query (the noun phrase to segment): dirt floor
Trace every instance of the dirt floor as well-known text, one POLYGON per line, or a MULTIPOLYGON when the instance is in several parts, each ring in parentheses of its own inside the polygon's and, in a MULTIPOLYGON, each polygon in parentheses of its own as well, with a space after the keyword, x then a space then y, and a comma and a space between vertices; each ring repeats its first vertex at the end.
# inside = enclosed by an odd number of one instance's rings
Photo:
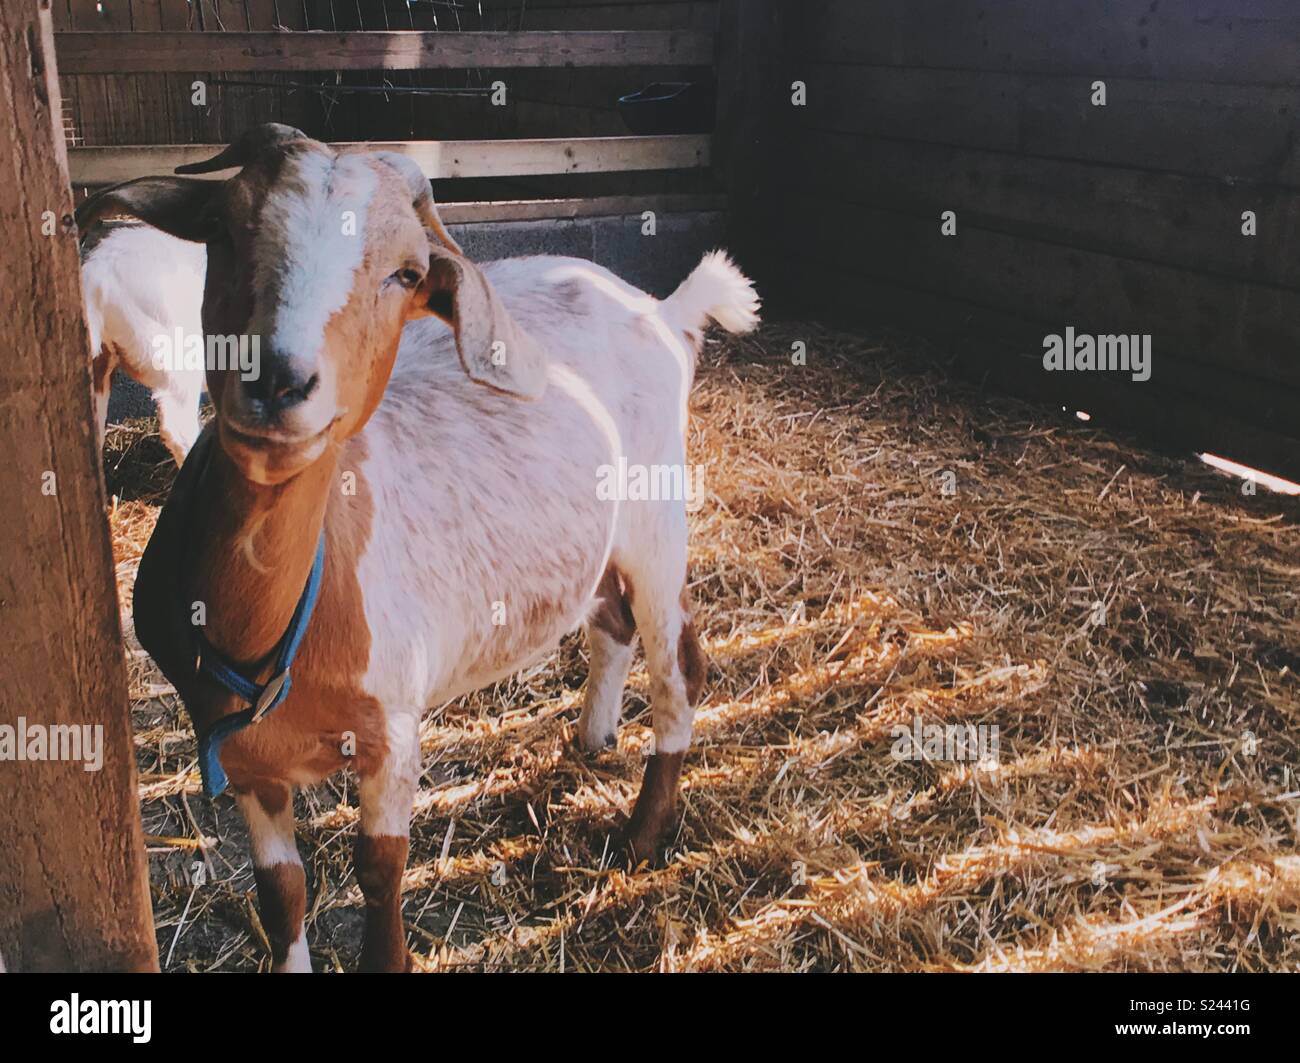
MULTIPOLYGON (((534 671, 429 714, 404 900, 409 943, 423 969, 668 970, 1300 970, 1300 500, 1257 491, 1196 464, 1151 454, 1065 415, 982 395, 930 366, 916 341, 785 324, 706 348, 693 401, 690 460, 704 464, 708 501, 692 518, 691 587, 712 670, 684 775, 684 818, 665 867, 632 873, 610 866, 609 835, 632 806, 649 733, 645 673, 633 670, 618 749, 589 761, 571 745, 586 664, 577 635, 534 671), (899 728, 927 737, 947 723, 996 726, 996 750, 927 745, 904 759, 899 728), (791 364, 794 341, 807 344, 807 366, 791 364)), ((246 970, 268 966, 243 829, 229 797, 211 804, 200 795, 192 733, 174 694, 138 648, 131 662, 133 710, 160 951, 166 970, 246 970)), ((298 797, 299 842, 309 876, 308 937, 317 970, 349 969, 357 962, 362 906, 350 863, 357 812, 355 780, 346 774, 298 797)), ((111 430, 106 463, 122 601, 172 469, 147 421, 111 430)))

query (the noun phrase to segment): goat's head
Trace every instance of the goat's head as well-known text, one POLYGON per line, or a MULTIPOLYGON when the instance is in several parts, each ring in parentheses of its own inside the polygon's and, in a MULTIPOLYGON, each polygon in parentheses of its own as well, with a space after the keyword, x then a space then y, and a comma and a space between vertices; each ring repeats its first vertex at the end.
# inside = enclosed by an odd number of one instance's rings
POLYGON ((403 326, 414 317, 435 314, 452 326, 461 363, 472 380, 521 397, 535 397, 545 388, 545 358, 530 338, 516 325, 481 271, 464 257, 438 217, 427 179, 414 162, 392 151, 335 150, 287 126, 258 126, 209 161, 178 168, 178 173, 203 173, 238 167, 240 173, 224 181, 179 177, 143 178, 97 193, 77 213, 82 228, 107 213, 127 213, 181 238, 207 243, 208 255, 202 322, 207 336, 256 338, 259 355, 252 373, 209 365, 207 384, 217 413, 220 443, 248 478, 261 483, 280 483, 316 460, 331 444, 359 431, 378 405, 393 365, 403 326))

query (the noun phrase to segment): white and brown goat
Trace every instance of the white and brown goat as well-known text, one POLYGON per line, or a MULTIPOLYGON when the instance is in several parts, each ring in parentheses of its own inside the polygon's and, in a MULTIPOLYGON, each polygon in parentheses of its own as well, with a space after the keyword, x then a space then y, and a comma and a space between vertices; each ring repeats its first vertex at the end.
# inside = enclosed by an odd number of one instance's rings
POLYGON ((292 794, 352 762, 360 778, 356 874, 367 905, 361 967, 400 970, 408 965, 399 893, 421 760, 417 728, 423 711, 512 674, 551 650, 566 632, 586 624, 591 667, 578 729, 581 745, 593 751, 614 741, 636 633, 646 649, 655 745, 625 836, 634 860, 650 856, 675 818, 676 792, 706 665, 692 626, 686 594, 687 519, 684 501, 611 501, 596 490, 602 465, 681 466, 696 348, 708 318, 735 332, 754 327, 758 303, 751 285, 721 253, 709 255, 667 300, 659 301, 588 261, 543 256, 473 265, 442 230, 424 175, 400 155, 333 149, 282 126, 255 129, 208 168, 242 167, 227 181, 151 177, 108 191, 94 209, 124 210, 175 235, 209 245, 203 321, 206 332, 260 335, 263 371, 255 382, 221 370, 207 375, 216 415, 181 472, 140 565, 133 610, 138 637, 179 691, 200 729, 243 705, 196 671, 191 641, 177 620, 177 600, 206 603, 205 637, 248 674, 264 680, 305 584, 323 527, 327 561, 319 598, 283 706, 226 742, 221 760, 250 831, 261 911, 277 969, 310 969, 304 930, 305 880, 294 838, 292 794))

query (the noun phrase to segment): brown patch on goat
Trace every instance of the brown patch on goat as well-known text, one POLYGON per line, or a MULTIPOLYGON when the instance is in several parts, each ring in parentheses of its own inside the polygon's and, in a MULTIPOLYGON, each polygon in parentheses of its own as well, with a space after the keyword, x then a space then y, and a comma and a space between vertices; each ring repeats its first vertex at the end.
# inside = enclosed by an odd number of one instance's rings
POLYGON ((602 631, 621 644, 629 646, 636 634, 636 625, 631 606, 631 586, 616 565, 610 564, 606 569, 596 590, 597 608, 590 619, 592 626, 602 631))
POLYGON ((654 861, 657 856, 660 843, 675 820, 678 788, 685 752, 666 754, 656 754, 647 759, 642 785, 632 814, 626 829, 625 842, 634 866, 644 861, 654 861))
POLYGON ((260 918, 271 948, 273 968, 279 968, 284 964, 289 949, 302 931, 306 905, 306 886, 304 869, 300 864, 283 862, 263 867, 254 866, 254 878, 256 883, 260 918))
MULTIPOLYGON (((358 475, 355 495, 345 497, 338 488, 338 448, 332 447, 315 464, 285 483, 271 488, 253 484, 238 472, 209 429, 178 478, 141 563, 135 598, 135 623, 140 640, 177 689, 200 730, 245 706, 225 689, 197 674, 187 620, 192 601, 206 604, 206 638, 249 675, 269 679, 274 655, 300 597, 316 550, 315 528, 326 527, 326 560, 319 600, 292 671, 292 689, 280 706, 262 720, 231 737, 222 747, 221 760, 234 789, 259 793, 326 776, 345 765, 344 733, 354 736, 358 772, 374 771, 388 754, 387 734, 381 705, 361 689, 371 642, 355 567, 372 530, 373 502, 365 477, 358 475)), ((345 445, 347 467, 355 470, 364 458, 364 445, 354 440, 345 445)))
POLYGON ((698 704, 702 696, 708 669, 708 659, 700 643, 691 614, 688 591, 684 586, 680 598, 683 617, 683 624, 678 641, 678 663, 685 682, 688 703, 693 707, 698 704))
POLYGON ((290 804, 292 795, 292 791, 289 786, 267 781, 263 781, 256 785, 249 791, 235 791, 239 792, 250 792, 268 816, 273 818, 283 813, 290 804))
POLYGON ((408 854, 408 839, 404 836, 387 835, 371 836, 361 834, 357 837, 354 855, 355 872, 366 904, 363 947, 359 968, 364 971, 401 972, 409 970, 411 963, 405 940, 401 911, 401 881, 408 854))
MULTIPOLYGON (((371 639, 357 575, 358 560, 369 538, 373 515, 373 500, 359 468, 364 459, 363 444, 352 440, 347 446, 347 467, 356 473, 356 494, 346 497, 338 488, 338 464, 332 459, 324 462, 329 466, 329 504, 325 518, 327 547, 325 571, 317 607, 293 669, 293 686, 285 702, 259 723, 233 736, 224 746, 222 763, 233 782, 270 777, 285 779, 322 778, 344 766, 349 758, 342 752, 346 733, 355 737, 355 768, 362 775, 377 771, 389 752, 383 707, 361 689, 361 680, 368 667, 371 639)), ((296 581, 284 589, 295 607, 302 588, 296 581)), ((312 554, 316 542, 300 530, 298 534, 312 554)))
POLYGON ((115 354, 107 344, 101 346, 100 351, 93 356, 91 368, 93 392, 97 395, 103 395, 108 393, 110 387, 112 374, 116 364, 120 359, 120 352, 115 354))

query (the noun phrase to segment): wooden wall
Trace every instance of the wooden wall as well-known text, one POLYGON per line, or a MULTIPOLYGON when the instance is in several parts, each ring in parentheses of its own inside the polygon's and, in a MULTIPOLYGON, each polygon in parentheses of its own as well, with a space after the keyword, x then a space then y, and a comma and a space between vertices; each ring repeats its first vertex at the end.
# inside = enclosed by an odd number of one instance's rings
MULTIPOLYGON (((657 80, 693 80, 711 76, 705 67, 653 67, 357 72, 140 74, 62 76, 65 127, 71 144, 84 145, 224 143, 251 124, 284 121, 324 140, 493 139, 627 135, 628 131, 616 109, 617 97, 657 80), (498 78, 508 84, 508 107, 491 106, 489 88, 498 78), (198 78, 207 83, 207 106, 197 107, 191 103, 191 84, 198 78)), ((595 3, 570 0, 488 0, 468 4, 407 0, 192 0, 53 0, 56 30, 183 31, 206 34, 254 30, 630 30, 715 29, 720 0, 603 0, 595 3)), ((441 199, 478 199, 710 191, 715 187, 706 172, 671 172, 663 174, 623 173, 554 178, 469 180, 435 189, 441 199)))
MULTIPOLYGON (((706 75, 700 68, 662 67, 634 69, 555 70, 514 70, 512 79, 519 85, 517 115, 498 114, 499 136, 517 136, 516 128, 529 129, 528 136, 598 136, 627 134, 627 129, 616 109, 617 98, 656 80, 691 80, 706 75)), ((484 17, 489 29, 566 30, 616 29, 626 30, 715 29, 718 16, 718 0, 674 0, 651 3, 627 2, 575 3, 570 0, 530 0, 522 6, 517 0, 484 0, 484 17)))
MULTIPOLYGON (((627 131, 616 111, 616 98, 652 81, 701 77, 701 68, 679 67, 554 69, 311 73, 288 74, 90 75, 62 78, 66 116, 81 145, 219 142, 258 121, 285 121, 332 141, 621 135, 627 131), (488 101, 488 87, 499 77, 509 85, 510 106, 493 108, 488 101), (209 105, 202 108, 191 105, 189 85, 198 76, 209 82, 209 105), (416 95, 401 91, 416 88, 448 90, 448 95, 416 95), (392 94, 359 89, 392 86, 392 94)), ((256 30, 383 30, 714 29, 718 0, 608 0, 596 4, 567 0, 492 0, 458 5, 417 0, 319 0, 109 0, 54 0, 55 27, 60 30, 187 30, 199 33, 256 30)))
POLYGON ((1300 478, 1300 9, 1292 0, 832 0, 820 4, 765 0, 765 183, 762 197, 769 291, 798 311, 919 326, 942 339, 959 368, 996 386, 1092 412, 1181 449, 1209 450, 1300 478), (1092 334, 1149 333, 1153 338, 1153 378, 1139 383, 1117 374, 1045 372, 1042 339, 1069 326, 1092 334), (793 80, 807 83, 807 106, 791 105, 793 80), (957 235, 941 235, 940 215, 956 212, 957 235), (1244 210, 1257 216, 1258 236, 1242 235, 1244 210), (1105 82, 1106 106, 1091 103, 1096 81, 1105 82))

